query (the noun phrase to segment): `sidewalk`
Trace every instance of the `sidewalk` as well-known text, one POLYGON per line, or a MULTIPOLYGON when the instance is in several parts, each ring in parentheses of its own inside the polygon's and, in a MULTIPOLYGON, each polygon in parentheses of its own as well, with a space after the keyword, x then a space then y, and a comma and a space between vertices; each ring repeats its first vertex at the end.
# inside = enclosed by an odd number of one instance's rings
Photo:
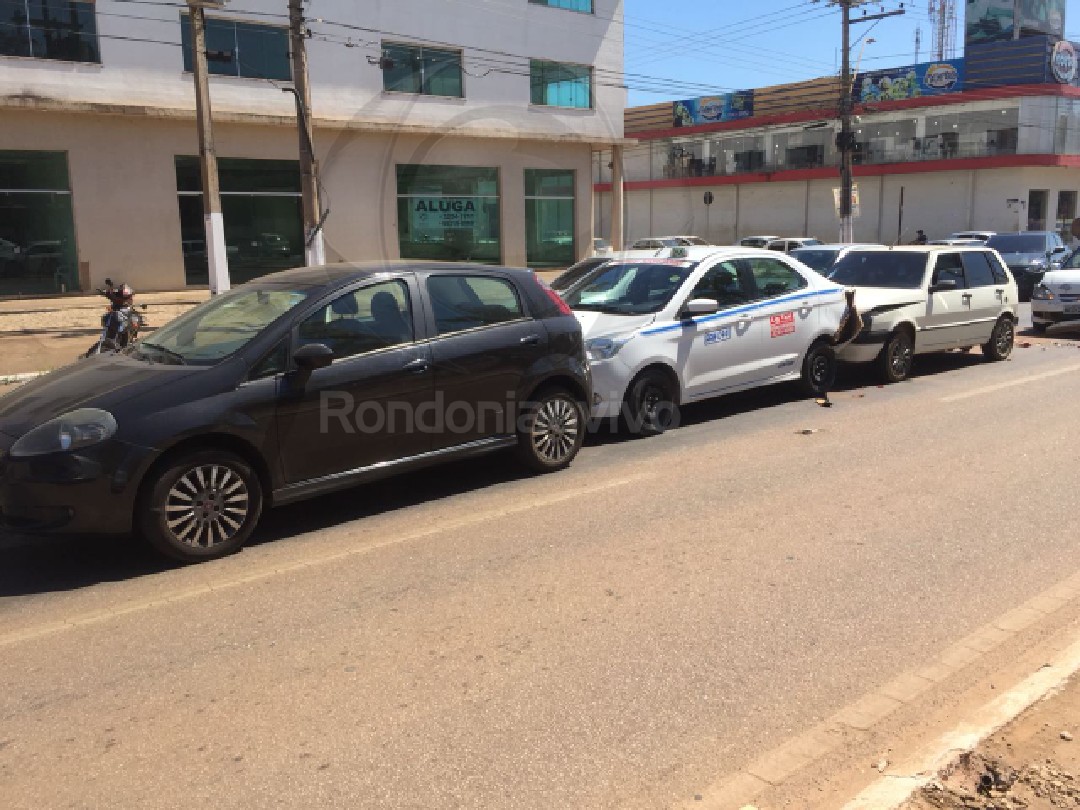
POLYGON ((961 755, 945 773, 941 774, 904 806, 904 810, 1043 810, 1080 807, 1080 678, 1074 677, 1061 691, 1034 705, 984 742, 973 753, 961 755))
MULTIPOLYGON (((0 376, 50 370, 69 364, 92 345, 100 332, 100 318, 109 304, 102 296, 89 295, 57 298, 31 298, 0 301, 0 376)), ((204 289, 163 293, 136 294, 136 303, 147 305, 146 315, 150 330, 161 326, 210 296, 204 289)))

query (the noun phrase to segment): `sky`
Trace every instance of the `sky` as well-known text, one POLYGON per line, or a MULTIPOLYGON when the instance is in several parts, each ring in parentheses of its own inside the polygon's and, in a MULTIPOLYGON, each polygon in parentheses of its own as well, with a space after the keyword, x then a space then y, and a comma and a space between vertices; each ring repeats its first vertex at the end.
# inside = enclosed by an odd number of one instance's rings
MULTIPOLYGON (((839 10, 824 0, 676 0, 625 0, 626 81, 629 88, 629 106, 635 106, 810 79, 839 72, 841 27, 839 10)), ((877 0, 866 5, 869 14, 905 7, 905 15, 852 26, 852 41, 865 34, 874 43, 852 45, 852 66, 860 57, 863 69, 897 67, 915 63, 915 30, 921 26, 923 44, 919 61, 930 61, 933 36, 928 15, 928 0, 877 0)), ((1066 36, 1073 41, 1080 41, 1080 0, 1067 0, 1066 36)), ((957 57, 962 56, 964 0, 958 0, 957 57)))

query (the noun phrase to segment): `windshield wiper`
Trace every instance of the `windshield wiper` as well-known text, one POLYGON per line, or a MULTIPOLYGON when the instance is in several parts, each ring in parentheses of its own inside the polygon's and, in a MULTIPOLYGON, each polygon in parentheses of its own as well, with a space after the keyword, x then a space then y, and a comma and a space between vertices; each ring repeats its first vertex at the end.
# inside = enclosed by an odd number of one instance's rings
POLYGON ((152 349, 162 353, 176 364, 183 365, 187 365, 185 358, 180 354, 176 352, 158 344, 142 341, 139 346, 152 349))

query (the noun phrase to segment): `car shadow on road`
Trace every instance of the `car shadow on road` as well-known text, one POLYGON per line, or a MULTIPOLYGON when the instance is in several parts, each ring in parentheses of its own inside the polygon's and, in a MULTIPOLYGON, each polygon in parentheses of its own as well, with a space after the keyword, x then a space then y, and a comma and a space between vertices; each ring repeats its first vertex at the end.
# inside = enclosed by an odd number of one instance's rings
MULTIPOLYGON (((531 476, 507 453, 445 464, 431 469, 375 482, 264 512, 264 518, 246 546, 250 547, 286 539, 290 537, 479 490, 531 476)), ((42 536, 0 535, 0 598, 78 590, 103 583, 127 581, 184 567, 159 555, 133 536, 42 536)))

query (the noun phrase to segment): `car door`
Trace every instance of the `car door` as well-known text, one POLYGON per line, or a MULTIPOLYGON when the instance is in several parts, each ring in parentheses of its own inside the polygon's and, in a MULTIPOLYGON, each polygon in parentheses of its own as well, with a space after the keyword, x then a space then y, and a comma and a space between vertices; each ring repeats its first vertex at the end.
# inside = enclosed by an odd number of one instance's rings
POLYGON ((997 282, 990 260, 990 255, 984 251, 967 251, 961 254, 969 299, 972 335, 973 343, 980 345, 989 341, 997 320, 1005 306, 1006 284, 997 282))
POLYGON ((975 344, 976 331, 972 325, 972 295, 967 289, 963 263, 959 252, 937 253, 928 288, 926 311, 919 325, 916 349, 921 350, 941 350, 975 344), (934 291, 934 286, 943 281, 954 281, 956 286, 951 289, 934 291))
POLYGON ((783 259, 771 257, 746 259, 759 308, 755 312, 755 321, 760 321, 760 333, 761 346, 759 364, 762 379, 768 379, 789 374, 796 368, 817 330, 817 315, 813 297, 807 280, 783 259))
POLYGON ((276 415, 283 475, 287 485, 356 471, 379 464, 421 454, 431 449, 431 434, 419 422, 433 404, 434 390, 430 345, 416 339, 424 335, 418 316, 416 279, 408 278, 362 284, 339 294, 297 323, 292 336, 293 350, 310 343, 320 343, 332 348, 335 357, 329 367, 313 370, 305 382, 295 371, 286 376, 276 415))
POLYGON ((714 396, 729 390, 753 384, 761 378, 762 323, 754 320, 754 301, 756 293, 749 265, 743 260, 724 260, 709 268, 681 302, 681 306, 693 299, 713 299, 721 306, 715 315, 682 318, 679 332, 678 363, 683 380, 685 399, 692 400, 714 396))
POLYGON ((510 277, 496 274, 454 274, 436 273, 426 276, 423 282, 429 313, 429 328, 433 334, 432 355, 436 404, 440 425, 433 435, 433 447, 437 450, 514 432, 518 405, 516 399, 526 373, 547 355, 549 334, 542 322, 533 318, 524 304, 524 296, 510 277))

